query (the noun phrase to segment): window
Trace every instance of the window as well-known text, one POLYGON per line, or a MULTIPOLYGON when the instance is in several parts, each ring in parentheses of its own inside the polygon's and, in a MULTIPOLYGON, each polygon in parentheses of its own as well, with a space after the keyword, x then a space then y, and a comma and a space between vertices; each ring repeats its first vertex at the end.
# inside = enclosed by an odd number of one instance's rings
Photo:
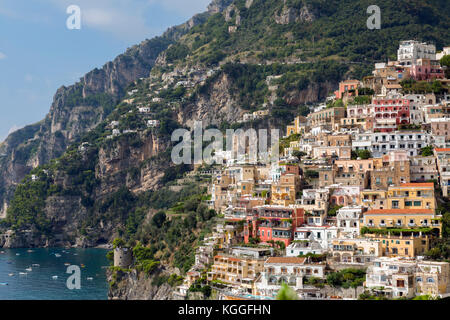
POLYGON ((422 205, 422 201, 414 201, 414 206, 421 206, 422 205))
POLYGON ((427 283, 433 283, 436 281, 432 278, 431 277, 427 278, 427 283))
POLYGON ((416 282, 422 282, 422 277, 417 277, 416 280, 416 282))

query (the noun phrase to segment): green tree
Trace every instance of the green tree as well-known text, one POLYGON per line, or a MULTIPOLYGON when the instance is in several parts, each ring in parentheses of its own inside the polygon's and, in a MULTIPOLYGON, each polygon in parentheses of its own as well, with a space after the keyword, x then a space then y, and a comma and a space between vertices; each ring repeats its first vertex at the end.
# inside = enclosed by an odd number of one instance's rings
POLYGON ((425 157, 430 156, 432 156, 434 154, 433 151, 433 146, 427 146, 421 149, 421 155, 425 157))
POLYGON ((152 222, 156 227, 161 228, 164 223, 166 220, 166 215, 164 211, 160 211, 154 215, 152 219, 152 222))
POLYGON ((299 300, 299 298, 296 292, 290 287, 285 283, 283 283, 277 295, 276 300, 299 300))

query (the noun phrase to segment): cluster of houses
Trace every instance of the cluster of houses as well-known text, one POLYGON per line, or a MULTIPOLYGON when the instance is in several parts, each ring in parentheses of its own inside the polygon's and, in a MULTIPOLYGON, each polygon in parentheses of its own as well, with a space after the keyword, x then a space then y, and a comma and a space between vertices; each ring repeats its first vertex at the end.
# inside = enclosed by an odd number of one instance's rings
MULTIPOLYGON (((156 128, 160 126, 160 120, 150 119, 149 114, 151 113, 151 109, 150 107, 138 106, 137 108, 138 114, 142 117, 142 121, 144 121, 146 125, 147 128, 156 128)), ((112 139, 123 134, 136 133, 139 131, 132 129, 128 129, 120 130, 119 128, 120 124, 120 120, 114 120, 109 123, 108 128, 112 129, 112 134, 108 136, 107 135, 107 139, 112 139)), ((134 111, 130 110, 129 113, 133 112, 134 111)))
POLYGON ((426 254, 443 235, 442 215, 437 206, 447 200, 450 181, 450 97, 444 68, 440 66, 434 45, 412 41, 402 41, 398 53, 398 61, 376 64, 373 76, 358 80, 343 81, 328 105, 319 106, 306 117, 299 116, 287 128, 286 137, 294 137, 277 162, 267 164, 232 161, 212 172, 208 205, 223 216, 224 223, 217 226, 213 235, 197 248, 195 265, 187 275, 185 283, 179 287, 181 295, 185 294, 191 284, 203 276, 210 285, 219 286, 231 295, 256 299, 273 299, 283 283, 287 283, 302 297, 324 297, 320 289, 310 285, 308 279, 314 278, 324 280, 330 272, 351 267, 366 270, 365 288, 376 294, 394 298, 420 295, 445 296, 450 293, 449 263, 429 260, 426 254), (404 93, 400 81, 410 78, 420 81, 440 80, 444 90, 440 93, 404 93), (342 106, 336 106, 336 100, 342 101, 342 106), (365 101, 365 105, 354 102, 365 101))

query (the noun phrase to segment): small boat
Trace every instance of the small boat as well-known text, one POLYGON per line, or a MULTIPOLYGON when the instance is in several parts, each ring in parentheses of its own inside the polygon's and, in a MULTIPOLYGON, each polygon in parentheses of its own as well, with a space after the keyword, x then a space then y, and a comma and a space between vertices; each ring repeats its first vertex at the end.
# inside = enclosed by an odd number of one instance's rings
POLYGON ((14 273, 10 273, 8 274, 10 277, 14 276, 14 273))
POLYGON ((29 272, 33 271, 32 270, 31 266, 30 268, 26 268, 25 270, 29 272))
POLYGON ((40 267, 40 264, 32 264, 32 267, 40 267))
POLYGON ((84 268, 86 266, 83 264, 81 264, 81 267, 84 268))
POLYGON ((87 280, 92 281, 94 279, 91 277, 87 277, 87 280))
POLYGON ((5 282, 0 282, 0 286, 6 286, 9 284, 5 282))
POLYGON ((55 256, 56 257, 61 257, 61 254, 56 253, 55 256))
POLYGON ((54 275, 56 276, 52 276, 53 281, 54 280, 58 279, 58 276, 54 275))
POLYGON ((5 251, 1 251, 0 254, 5 254, 5 251))
POLYGON ((70 263, 66 263, 68 262, 64 263, 65 266, 70 266, 70 263))
POLYGON ((30 249, 31 250, 27 250, 28 253, 33 253, 34 251, 30 249))
POLYGON ((16 256, 20 256, 20 253, 16 253, 16 256))
POLYGON ((27 273, 25 272, 19 272, 19 275, 27 275, 27 273))

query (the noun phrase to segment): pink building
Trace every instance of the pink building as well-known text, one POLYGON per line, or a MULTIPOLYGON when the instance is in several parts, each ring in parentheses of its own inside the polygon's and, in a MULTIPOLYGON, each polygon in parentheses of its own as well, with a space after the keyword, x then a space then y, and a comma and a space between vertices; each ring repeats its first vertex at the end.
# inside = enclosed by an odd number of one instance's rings
POLYGON ((355 80, 346 80, 339 83, 339 88, 336 92, 335 90, 335 95, 337 99, 342 99, 345 93, 347 92, 349 96, 356 95, 358 95, 358 89, 360 82, 361 81, 355 80), (348 91, 353 91, 354 89, 354 92, 350 92, 348 91))
POLYGON ((435 60, 425 59, 418 59, 416 64, 413 64, 410 69, 410 73, 412 78, 416 80, 422 80, 443 79, 444 77, 444 72, 440 65, 439 61, 435 60))

